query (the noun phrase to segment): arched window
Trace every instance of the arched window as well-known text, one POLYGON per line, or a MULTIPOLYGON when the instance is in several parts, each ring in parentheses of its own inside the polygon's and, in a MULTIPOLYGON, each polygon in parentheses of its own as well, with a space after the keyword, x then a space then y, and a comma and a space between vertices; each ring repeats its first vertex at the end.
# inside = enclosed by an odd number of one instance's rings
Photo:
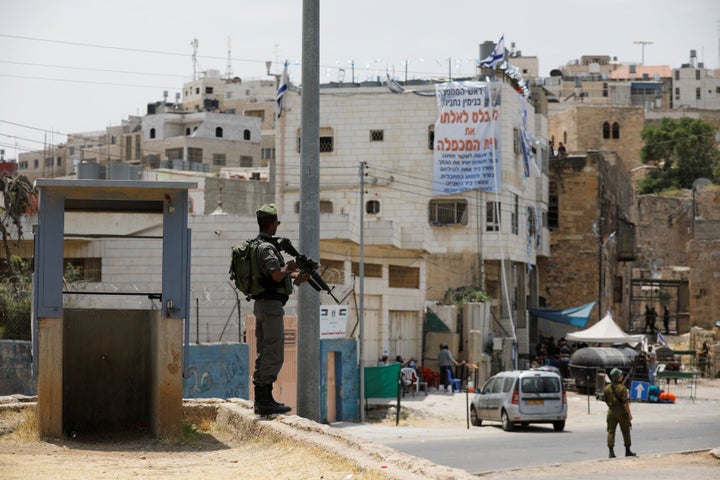
POLYGON ((602 132, 604 140, 605 139, 609 139, 610 137, 610 123, 606 121, 606 122, 603 123, 602 132))
POLYGON ((215 136, 218 138, 222 138, 223 136, 223 128, 221 127, 216 127, 215 132, 215 136))
POLYGON ((149 132, 149 136, 151 140, 152 139, 156 138, 156 132, 155 128, 151 128, 149 132))
POLYGON ((185 132, 186 136, 189 136, 191 133, 191 131, 189 127, 187 127, 185 132))
POLYGON ((251 140, 251 134, 249 129, 245 129, 243 132, 243 140, 247 140, 247 141, 251 140))
POLYGON ((612 125, 612 138, 615 139, 619 139, 620 137, 620 128, 618 123, 616 122, 615 121, 612 125))

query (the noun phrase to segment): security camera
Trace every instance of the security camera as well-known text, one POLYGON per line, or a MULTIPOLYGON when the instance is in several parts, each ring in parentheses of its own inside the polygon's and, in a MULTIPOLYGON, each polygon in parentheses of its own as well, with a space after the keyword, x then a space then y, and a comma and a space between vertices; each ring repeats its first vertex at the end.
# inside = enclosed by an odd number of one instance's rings
POLYGON ((214 233, 215 235, 219 235, 221 234, 221 230, 215 230, 214 233))

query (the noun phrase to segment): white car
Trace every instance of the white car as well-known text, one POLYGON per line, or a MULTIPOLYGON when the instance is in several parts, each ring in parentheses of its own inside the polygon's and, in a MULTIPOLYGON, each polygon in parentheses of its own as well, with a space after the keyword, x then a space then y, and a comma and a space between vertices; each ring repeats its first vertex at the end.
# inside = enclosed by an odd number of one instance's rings
POLYGON ((567 415, 567 398, 563 386, 562 378, 554 372, 539 370, 501 372, 490 378, 474 397, 471 404, 471 421, 474 426, 481 426, 483 421, 501 421, 503 430, 511 431, 517 423, 524 426, 534 423, 551 423, 555 431, 563 431, 567 415))

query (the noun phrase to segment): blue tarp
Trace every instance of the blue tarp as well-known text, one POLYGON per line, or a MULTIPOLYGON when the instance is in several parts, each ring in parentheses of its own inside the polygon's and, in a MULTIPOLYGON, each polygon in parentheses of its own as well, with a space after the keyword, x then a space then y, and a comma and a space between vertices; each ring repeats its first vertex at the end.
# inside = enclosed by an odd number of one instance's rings
POLYGON ((530 308, 529 310, 531 314, 544 319, 569 325, 580 327, 584 327, 588 321, 590 313, 596 302, 592 302, 577 307, 573 307, 561 310, 547 310, 530 308))

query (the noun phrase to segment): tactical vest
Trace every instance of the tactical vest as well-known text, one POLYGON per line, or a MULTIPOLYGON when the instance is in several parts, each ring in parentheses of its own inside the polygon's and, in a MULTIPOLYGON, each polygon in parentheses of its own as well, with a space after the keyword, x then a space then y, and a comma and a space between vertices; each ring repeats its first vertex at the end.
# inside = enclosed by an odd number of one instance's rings
POLYGON ((257 283, 258 289, 263 292, 252 296, 255 298, 267 298, 268 294, 272 294, 287 297, 293 292, 293 285, 291 276, 287 275, 279 282, 275 282, 270 275, 266 275, 260 264, 261 259, 258 255, 258 251, 266 246, 272 249, 275 254, 280 261, 281 265, 283 264, 283 257, 275 246, 271 243, 263 241, 255 250, 255 261, 261 274, 252 280, 257 283))

